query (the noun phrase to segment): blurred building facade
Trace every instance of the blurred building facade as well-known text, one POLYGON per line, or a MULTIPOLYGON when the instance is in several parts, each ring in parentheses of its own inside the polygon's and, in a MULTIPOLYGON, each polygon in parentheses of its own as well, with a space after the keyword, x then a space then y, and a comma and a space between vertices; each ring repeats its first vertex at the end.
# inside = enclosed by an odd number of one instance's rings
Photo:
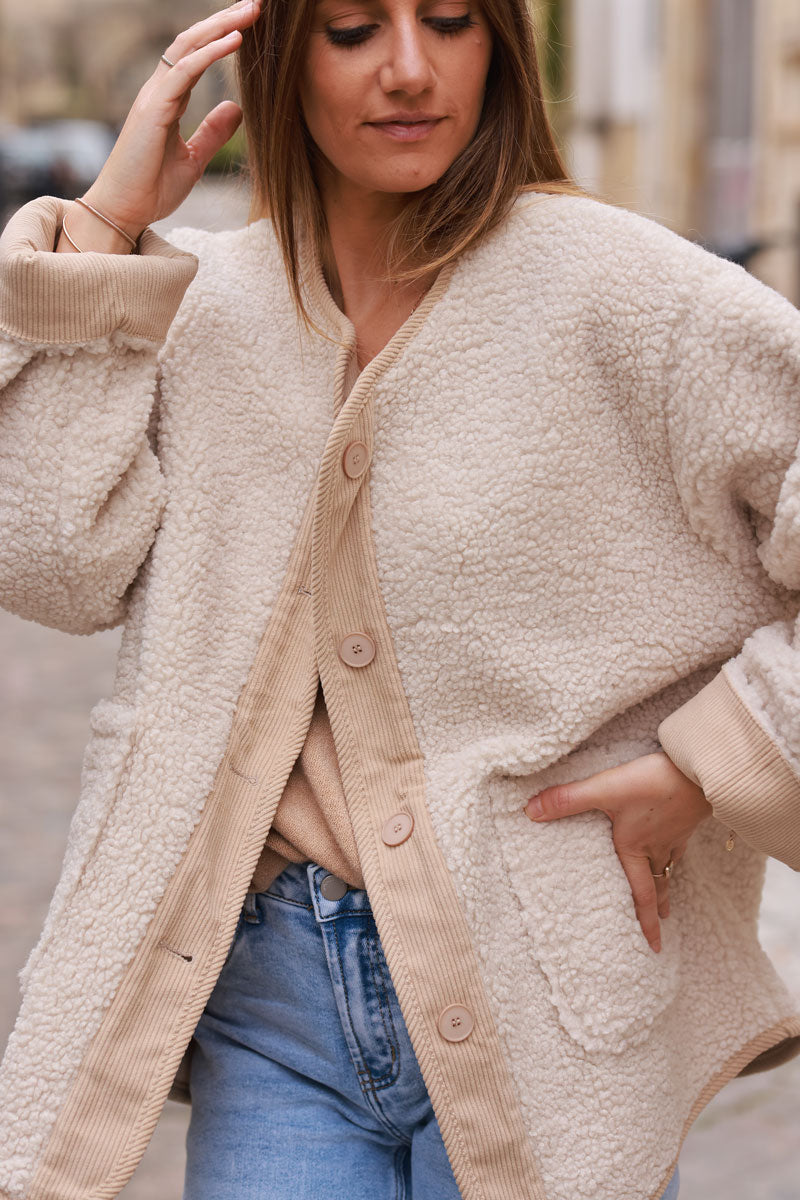
POLYGON ((796 0, 568 0, 564 5, 564 39, 568 52, 562 93, 569 111, 565 129, 570 165, 581 182, 611 199, 656 218, 681 233, 739 261, 800 305, 800 3, 796 0))
MULTIPOLYGON (((678 231, 742 262, 800 305, 800 0, 531 0, 542 35, 542 59, 553 121, 571 168, 582 183, 610 199, 660 220, 678 231)), ((0 119, 21 123, 53 116, 102 117, 119 127, 138 91, 177 32, 219 6, 212 0, 81 0, 0 0, 0 119)), ((209 70, 195 90, 185 120, 192 127, 230 90, 230 71, 209 70)))
MULTIPOLYGON (((180 31, 223 5, 195 0, 72 0, 0 0, 0 119, 19 124, 64 116, 102 119, 119 128, 140 88, 156 67, 161 54, 180 31)), ((226 94, 223 72, 211 70, 200 80, 187 111, 186 120, 195 125, 226 94)))

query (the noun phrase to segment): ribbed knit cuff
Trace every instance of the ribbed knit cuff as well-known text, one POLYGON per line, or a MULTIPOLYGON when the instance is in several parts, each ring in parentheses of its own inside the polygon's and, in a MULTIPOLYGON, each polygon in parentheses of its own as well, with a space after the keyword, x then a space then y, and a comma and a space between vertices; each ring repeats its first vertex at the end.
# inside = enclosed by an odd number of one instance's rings
POLYGON ((42 345, 83 344, 116 331, 161 344, 199 265, 197 255, 179 250, 148 228, 142 234, 137 255, 93 252, 67 254, 54 252, 57 233, 71 202, 47 195, 29 202, 13 214, 0 238, 0 331, 12 337, 42 345))
POLYGON ((788 765, 773 741, 753 716, 731 684, 723 669, 707 686, 663 721, 658 728, 658 737, 664 750, 681 771, 700 785, 713 808, 714 816, 755 848, 784 862, 795 870, 800 870, 800 780, 788 765))

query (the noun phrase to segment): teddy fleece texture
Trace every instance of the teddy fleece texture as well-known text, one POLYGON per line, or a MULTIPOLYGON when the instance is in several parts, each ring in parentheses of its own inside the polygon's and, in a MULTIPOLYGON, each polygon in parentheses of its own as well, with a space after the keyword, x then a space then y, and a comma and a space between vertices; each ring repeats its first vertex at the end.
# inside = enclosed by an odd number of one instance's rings
MULTIPOLYGON (((649 1200, 666 1183, 690 1121, 721 1084, 770 1047, 785 1045, 761 1067, 800 1051, 800 1013, 757 942, 757 915, 768 853, 800 870, 800 644, 796 623, 800 582, 800 314, 775 291, 650 220, 585 198, 522 196, 504 223, 461 257, 416 317, 400 352, 361 374, 373 451, 368 475, 375 561, 392 644, 419 745, 435 842, 469 930, 479 974, 541 1180, 530 1200, 649 1200), (534 826, 520 810, 539 787, 583 776, 658 748, 702 784, 715 812, 695 833, 673 879, 661 955, 646 946, 603 813, 534 826), (740 833, 734 853, 724 851, 728 829, 740 833)), ((11 612, 78 634, 126 622, 113 696, 97 704, 64 865, 40 941, 23 971, 23 1004, 0 1073, 0 1190, 14 1200, 70 1200, 75 1193, 36 1181, 50 1136, 102 1019, 119 989, 203 811, 312 489, 336 486, 317 474, 331 430, 337 343, 349 327, 309 265, 308 295, 334 340, 299 331, 270 222, 219 234, 175 228, 166 242, 148 230, 139 257, 53 255, 61 202, 44 197, 14 215, 0 242, 0 599, 11 612)), ((334 695, 328 701, 346 786, 352 753, 334 695)), ((467 1200, 501 1196, 463 1172, 458 1181, 467 1200)), ((389 930, 393 895, 376 890, 378 928, 389 930)), ((368 864, 375 853, 359 821, 354 827, 368 864)), ((442 1125, 451 1157, 458 1137, 442 1125)), ((435 979, 439 963, 417 963, 435 979)))

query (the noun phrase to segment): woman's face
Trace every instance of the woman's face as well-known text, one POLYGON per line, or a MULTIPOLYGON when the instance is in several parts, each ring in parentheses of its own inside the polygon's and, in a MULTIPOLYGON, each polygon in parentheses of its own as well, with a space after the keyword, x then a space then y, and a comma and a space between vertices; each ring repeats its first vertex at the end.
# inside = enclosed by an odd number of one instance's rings
POLYGON ((370 192, 409 193, 435 183, 472 139, 479 121, 492 46, 490 29, 477 0, 316 0, 311 32, 306 45, 300 87, 301 108, 313 139, 331 168, 327 183, 352 185, 370 192))

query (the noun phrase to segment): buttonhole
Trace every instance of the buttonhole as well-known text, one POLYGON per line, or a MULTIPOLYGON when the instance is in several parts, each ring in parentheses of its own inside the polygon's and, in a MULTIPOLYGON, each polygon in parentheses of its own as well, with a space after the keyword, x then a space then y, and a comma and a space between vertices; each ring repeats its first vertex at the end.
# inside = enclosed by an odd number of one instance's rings
POLYGON ((180 958, 184 961, 189 962, 193 962, 193 956, 184 954, 171 947, 163 941, 158 944, 158 946, 173 955, 180 958))
POLYGON ((228 766, 232 773, 233 773, 240 777, 249 783, 255 785, 258 783, 258 779, 255 777, 247 774, 234 765, 229 763, 228 766))

